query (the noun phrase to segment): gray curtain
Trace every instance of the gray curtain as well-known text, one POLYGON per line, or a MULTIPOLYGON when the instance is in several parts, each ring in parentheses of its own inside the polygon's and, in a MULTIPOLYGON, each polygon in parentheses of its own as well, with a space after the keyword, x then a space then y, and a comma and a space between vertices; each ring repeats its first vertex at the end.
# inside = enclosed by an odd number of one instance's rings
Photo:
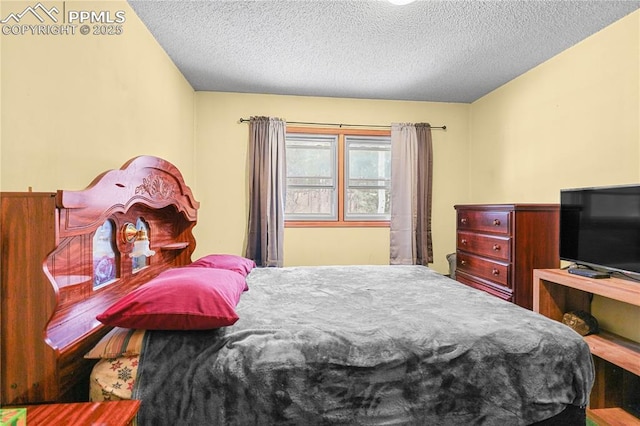
POLYGON ((432 185, 432 146, 431 129, 429 124, 393 123, 391 131, 391 150, 392 160, 391 177, 390 264, 415 264, 426 265, 433 262, 433 257, 431 225, 432 185))
POLYGON ((245 256, 255 261, 258 266, 279 267, 283 266, 284 211, 285 201, 285 145, 286 123, 281 119, 269 117, 251 117, 249 124, 250 137, 249 154, 249 204, 248 237, 246 252, 245 256))
POLYGON ((433 157, 431 127, 428 123, 420 123, 415 125, 416 129, 418 146, 417 171, 417 211, 416 236, 417 259, 415 264, 426 265, 433 262, 432 229, 431 222, 432 208, 433 157))

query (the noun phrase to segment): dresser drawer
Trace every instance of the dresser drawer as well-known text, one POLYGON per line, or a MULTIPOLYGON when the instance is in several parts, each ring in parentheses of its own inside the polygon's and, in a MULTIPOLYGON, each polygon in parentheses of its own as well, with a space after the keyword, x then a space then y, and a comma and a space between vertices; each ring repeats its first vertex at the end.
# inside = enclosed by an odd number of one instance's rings
POLYGON ((473 232, 457 232, 457 249, 472 253, 477 255, 490 257, 509 262, 510 260, 510 243, 511 241, 509 237, 503 237, 472 233, 473 232))
POLYGON ((498 286, 486 281, 468 275, 464 273, 459 273, 455 275, 457 281, 466 285, 486 292, 501 299, 509 302, 513 302, 513 294, 505 288, 498 286))
POLYGON ((467 230, 509 235, 510 231, 509 220, 510 216, 510 212, 506 211, 493 211, 471 210, 463 210, 458 212, 457 216, 458 220, 458 230, 463 231, 467 230))
POLYGON ((457 270, 465 273, 492 281, 505 287, 510 288, 509 275, 509 265, 507 264, 476 256, 471 255, 458 251, 456 256, 457 260, 457 270))

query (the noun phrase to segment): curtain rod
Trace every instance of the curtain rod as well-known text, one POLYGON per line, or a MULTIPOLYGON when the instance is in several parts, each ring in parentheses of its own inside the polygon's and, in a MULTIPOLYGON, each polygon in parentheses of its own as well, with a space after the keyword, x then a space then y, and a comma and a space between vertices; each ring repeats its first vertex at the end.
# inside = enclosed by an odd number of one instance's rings
MULTIPOLYGON (((378 125, 356 124, 332 123, 305 122, 287 121, 287 124, 315 125, 330 126, 336 126, 341 127, 345 126, 350 127, 367 127, 372 128, 370 127, 381 128, 390 128, 390 125, 378 125)), ((431 129, 440 129, 445 130, 447 129, 446 125, 441 126, 430 126, 431 129)), ((249 122, 249 119, 240 118, 239 121, 240 123, 249 122)))

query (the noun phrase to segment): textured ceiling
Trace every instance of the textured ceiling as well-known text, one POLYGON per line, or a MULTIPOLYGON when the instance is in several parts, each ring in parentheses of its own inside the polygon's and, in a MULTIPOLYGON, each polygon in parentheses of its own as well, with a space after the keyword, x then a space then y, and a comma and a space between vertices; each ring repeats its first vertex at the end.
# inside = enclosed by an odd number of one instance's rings
POLYGON ((128 0, 132 7, 195 90, 380 99, 456 102, 471 102, 477 99, 639 8, 640 1, 539 1, 419 1, 400 7, 383 0, 357 1, 153 1, 128 0))

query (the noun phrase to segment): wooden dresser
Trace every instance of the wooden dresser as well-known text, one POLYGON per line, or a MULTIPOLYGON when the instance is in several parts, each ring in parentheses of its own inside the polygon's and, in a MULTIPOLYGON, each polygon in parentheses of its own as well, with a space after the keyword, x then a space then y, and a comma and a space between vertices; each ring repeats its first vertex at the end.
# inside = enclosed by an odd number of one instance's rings
POLYGON ((556 268, 560 266, 558 241, 559 237, 559 204, 500 204, 478 205, 456 205, 457 219, 456 280, 528 309, 533 308, 533 268, 556 268))

